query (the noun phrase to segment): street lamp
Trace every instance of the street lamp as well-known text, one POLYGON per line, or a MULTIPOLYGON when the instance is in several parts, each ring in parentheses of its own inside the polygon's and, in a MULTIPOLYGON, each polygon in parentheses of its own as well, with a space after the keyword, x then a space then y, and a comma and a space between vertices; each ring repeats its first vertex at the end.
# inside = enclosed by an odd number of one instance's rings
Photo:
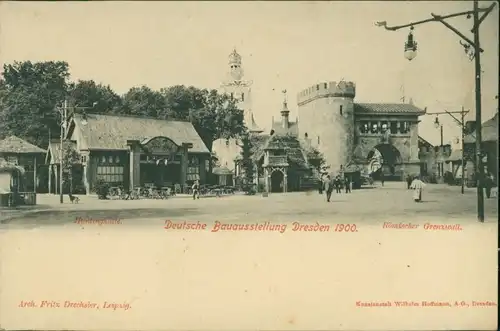
MULTIPOLYGON (((497 3, 492 3, 488 8, 479 8, 479 0, 474 0, 472 10, 442 16, 431 13, 432 18, 427 19, 398 26, 387 26, 387 21, 376 22, 375 25, 390 31, 396 31, 403 28, 410 27, 410 30, 416 25, 432 22, 438 22, 442 24, 461 38, 466 43, 461 43, 470 59, 474 60, 475 70, 475 99, 476 121, 476 128, 475 132, 476 140, 476 171, 479 179, 483 177, 483 170, 481 156, 481 144, 482 140, 481 133, 482 128, 481 109, 481 69, 480 54, 484 51, 480 46, 480 42, 479 29, 481 24, 487 16, 494 8, 497 3), (471 30, 473 34, 473 40, 471 40, 445 20, 466 15, 467 19, 473 18, 473 26, 471 30), (478 16, 482 13, 481 17, 478 16)), ((484 223, 484 196, 481 181, 477 181, 477 204, 478 220, 484 223)), ((405 57, 411 61, 416 55, 416 46, 411 30, 405 45, 405 57)))
POLYGON ((438 116, 439 115, 436 115, 434 123, 434 125, 436 129, 440 129, 440 144, 439 155, 441 156, 440 161, 438 165, 438 175, 439 177, 443 177, 444 173, 444 166, 442 158, 443 158, 443 144, 444 146, 443 137, 443 126, 440 122, 438 116))
POLYGON ((405 43, 404 51, 404 55, 407 60, 412 61, 417 55, 417 44, 414 40, 413 32, 414 28, 415 27, 411 26, 410 31, 408 35, 407 40, 405 43))

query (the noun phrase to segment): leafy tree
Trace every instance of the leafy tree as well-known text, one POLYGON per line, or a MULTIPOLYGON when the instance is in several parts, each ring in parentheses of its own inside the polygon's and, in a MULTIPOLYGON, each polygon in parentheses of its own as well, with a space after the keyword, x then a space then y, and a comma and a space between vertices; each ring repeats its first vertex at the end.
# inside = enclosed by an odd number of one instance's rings
POLYGON ((209 150, 212 150, 213 141, 220 138, 235 138, 241 135, 245 131, 245 127, 243 121, 243 111, 237 108, 234 101, 229 96, 219 93, 215 90, 198 89, 194 87, 176 86, 162 89, 161 92, 164 97, 166 104, 165 110, 162 114, 161 118, 177 120, 187 120, 191 122, 209 150))
POLYGON ((165 100, 161 93, 146 86, 140 87, 132 87, 122 98, 122 106, 120 109, 116 109, 115 112, 121 114, 133 115, 149 117, 161 117, 165 113, 166 105, 165 100))
POLYGON ((62 165, 63 171, 63 186, 69 188, 69 192, 73 193, 73 165, 80 162, 80 155, 77 150, 74 149, 72 142, 68 141, 63 141, 62 149, 63 153, 62 165))
POLYGON ((92 107, 91 111, 97 113, 105 113, 118 112, 122 103, 120 96, 113 91, 109 85, 105 86, 101 84, 97 84, 92 80, 79 80, 78 82, 69 84, 69 103, 74 106, 87 107, 92 107))
POLYGON ((242 135, 241 151, 241 155, 242 159, 241 162, 241 166, 243 173, 244 179, 246 183, 251 185, 253 183, 254 175, 254 167, 252 159, 252 143, 250 138, 248 134, 242 135))
POLYGON ((69 77, 68 63, 60 61, 53 61, 33 63, 28 61, 25 62, 16 62, 12 64, 4 65, 0 87, 0 131, 4 136, 15 135, 23 138, 38 146, 48 147, 49 131, 55 132, 59 131, 58 114, 55 109, 65 98, 68 85, 67 81, 69 77))

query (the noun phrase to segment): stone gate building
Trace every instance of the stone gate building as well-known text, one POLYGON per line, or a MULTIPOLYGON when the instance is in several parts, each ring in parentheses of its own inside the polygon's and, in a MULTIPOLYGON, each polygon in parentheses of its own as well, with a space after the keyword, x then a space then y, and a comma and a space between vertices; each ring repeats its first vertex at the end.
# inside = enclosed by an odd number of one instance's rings
POLYGON ((311 145, 322 152, 332 172, 337 172, 352 166, 362 167, 366 169, 376 150, 383 156, 382 171, 386 179, 400 180, 407 174, 420 174, 418 125, 420 116, 425 114, 425 110, 420 109, 412 104, 374 103, 355 103, 356 88, 354 83, 342 81, 316 84, 300 92, 297 98, 299 120, 298 133, 301 138, 309 140, 311 145))

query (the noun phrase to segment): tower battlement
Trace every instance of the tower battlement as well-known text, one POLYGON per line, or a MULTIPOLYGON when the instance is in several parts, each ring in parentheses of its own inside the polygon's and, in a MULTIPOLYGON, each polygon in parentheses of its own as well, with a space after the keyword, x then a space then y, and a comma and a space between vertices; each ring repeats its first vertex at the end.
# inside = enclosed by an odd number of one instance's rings
POLYGON ((343 81, 337 82, 333 81, 328 83, 319 83, 301 91, 297 97, 297 102, 299 106, 309 102, 315 99, 325 97, 340 97, 355 98, 355 82, 349 82, 343 81))

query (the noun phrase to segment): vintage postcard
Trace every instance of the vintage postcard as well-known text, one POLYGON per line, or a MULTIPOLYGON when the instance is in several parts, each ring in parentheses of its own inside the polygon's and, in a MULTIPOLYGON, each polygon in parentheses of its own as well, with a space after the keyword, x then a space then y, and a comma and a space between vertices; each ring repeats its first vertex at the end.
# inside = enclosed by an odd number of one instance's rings
POLYGON ((498 89, 499 9, 495 1, 412 1, 168 2, 156 1, 27 2, 1 1, 0 10, 0 329, 10 330, 498 330, 498 89))

